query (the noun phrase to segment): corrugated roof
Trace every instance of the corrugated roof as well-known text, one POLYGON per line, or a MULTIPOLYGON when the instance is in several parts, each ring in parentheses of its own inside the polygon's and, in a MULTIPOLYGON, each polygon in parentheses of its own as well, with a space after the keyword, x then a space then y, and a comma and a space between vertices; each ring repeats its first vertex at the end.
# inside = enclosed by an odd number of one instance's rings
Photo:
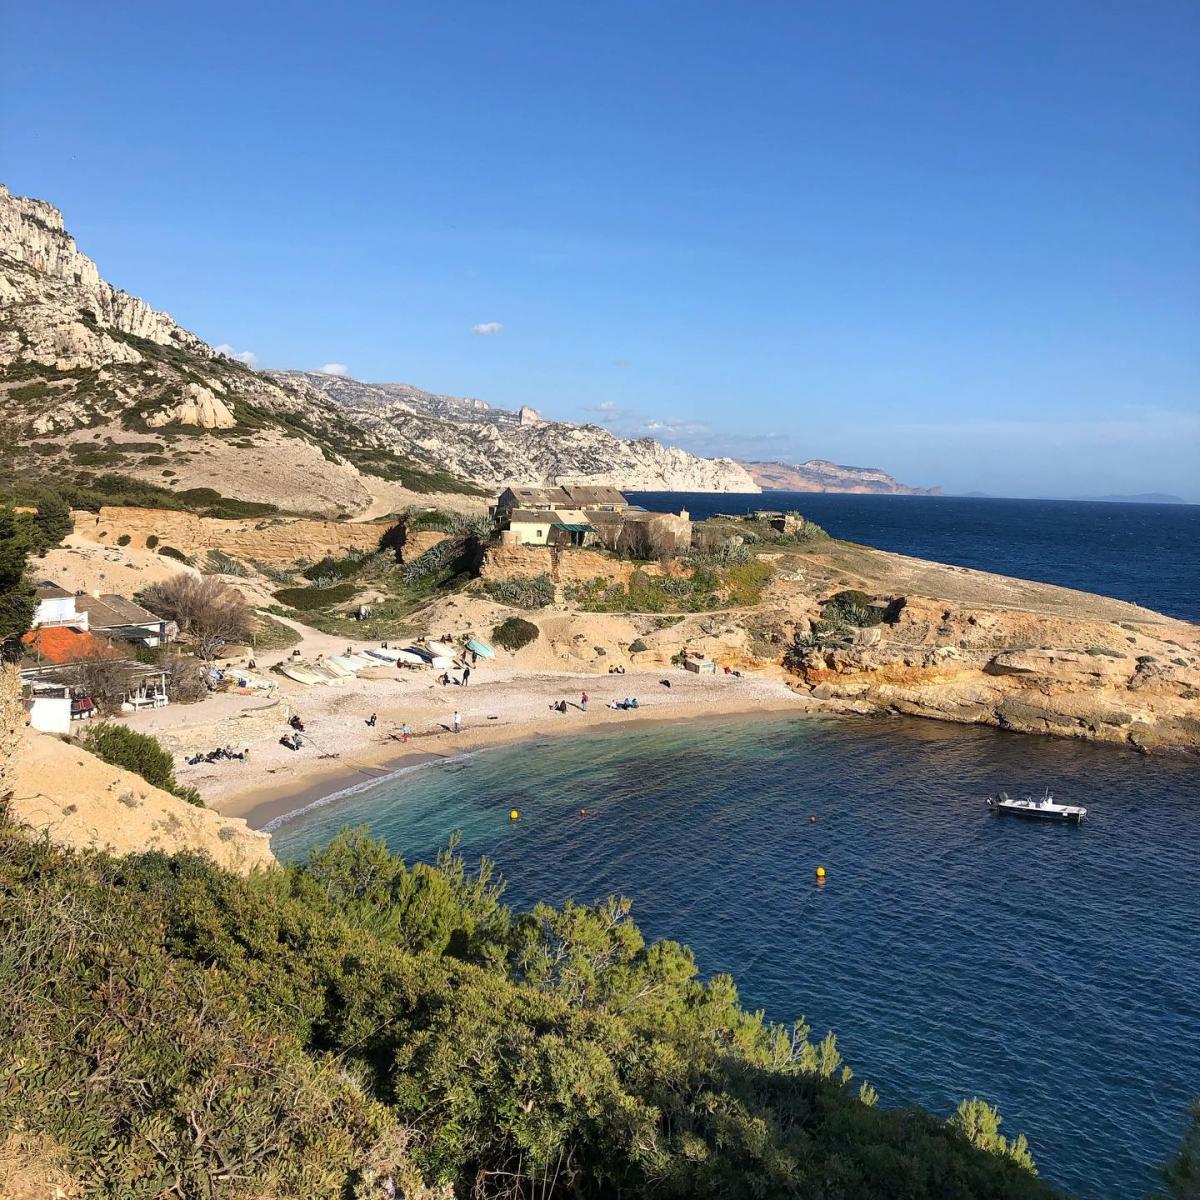
POLYGON ((573 507, 585 508, 593 505, 610 504, 624 506, 627 502, 623 494, 616 488, 601 486, 569 485, 562 485, 573 507))
POLYGON ((51 581, 44 580, 35 585, 35 595, 38 600, 54 598, 69 598, 72 594, 51 581))
POLYGON ((510 522, 541 524, 547 524, 552 522, 556 514, 552 511, 544 510, 527 510, 515 509, 511 513, 509 518, 510 522))
POLYGON ((561 529, 565 531, 582 533, 595 532, 594 528, 590 525, 586 524, 555 522, 553 528, 561 529))
POLYGON ((127 598, 116 594, 104 594, 99 597, 84 595, 76 597, 76 610, 88 613, 90 627, 102 629, 122 625, 160 624, 160 618, 127 598))

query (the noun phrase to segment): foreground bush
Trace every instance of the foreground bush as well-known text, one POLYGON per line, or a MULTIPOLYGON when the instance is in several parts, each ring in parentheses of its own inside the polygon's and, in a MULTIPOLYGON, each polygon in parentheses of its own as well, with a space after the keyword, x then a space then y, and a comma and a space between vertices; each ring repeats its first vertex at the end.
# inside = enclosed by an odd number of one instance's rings
POLYGON ((784 1029, 742 1009, 729 977, 700 981, 690 950, 671 942, 644 943, 624 899, 511 914, 487 863, 470 872, 452 852, 412 869, 362 834, 343 835, 301 865, 242 878, 223 873, 202 859, 155 855, 119 860, 21 839, 0 823, 0 1128, 19 1122, 64 1146, 90 1197, 376 1197, 417 1194, 415 1172, 465 1198, 749 1197, 818 1196, 826 1200, 989 1200, 1052 1196, 1028 1170, 921 1110, 882 1111, 850 1083, 831 1036, 814 1044, 803 1025, 784 1029))
POLYGON ((172 757, 155 738, 118 724, 105 722, 88 727, 81 740, 83 745, 89 752, 108 763, 121 767, 138 775, 151 785, 198 806, 204 806, 195 788, 180 785, 175 778, 172 757))

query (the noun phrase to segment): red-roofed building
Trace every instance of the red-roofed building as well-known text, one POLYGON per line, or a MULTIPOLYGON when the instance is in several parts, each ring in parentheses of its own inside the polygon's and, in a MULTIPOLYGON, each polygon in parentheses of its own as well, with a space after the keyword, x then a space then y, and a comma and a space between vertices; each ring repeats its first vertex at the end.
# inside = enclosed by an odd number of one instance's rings
POLYGON ((39 664, 63 665, 83 658, 104 655, 106 650, 111 657, 121 657, 107 643, 74 626, 48 626, 28 631, 22 638, 26 656, 39 664))

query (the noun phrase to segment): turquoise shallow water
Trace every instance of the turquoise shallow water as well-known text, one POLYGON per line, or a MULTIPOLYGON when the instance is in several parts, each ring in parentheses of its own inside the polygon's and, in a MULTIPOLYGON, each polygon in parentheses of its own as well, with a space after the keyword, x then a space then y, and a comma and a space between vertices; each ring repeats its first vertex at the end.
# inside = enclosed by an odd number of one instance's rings
POLYGON ((643 931, 693 945, 703 973, 732 972, 747 1003, 782 1021, 804 1014, 819 1032, 834 1028, 849 1065, 879 1088, 885 1105, 916 1101, 947 1115, 963 1095, 981 1094, 1001 1107, 1008 1131, 1027 1131, 1043 1176, 1092 1200, 1129 1200, 1154 1186, 1153 1167, 1178 1143, 1187 1101, 1200 1093, 1200 792, 1195 759, 1141 757, 1116 749, 905 719, 772 718, 692 722, 498 749, 407 772, 303 814, 275 830, 276 851, 293 858, 347 824, 365 824, 411 859, 429 859, 453 829, 463 829, 466 854, 494 856, 508 881, 511 905, 628 894, 643 931), (1038 791, 1048 783, 1061 800, 1087 804, 1092 818, 1081 828, 1045 827, 987 813, 981 801, 993 790, 1038 791), (813 881, 817 863, 829 872, 824 888, 813 881))

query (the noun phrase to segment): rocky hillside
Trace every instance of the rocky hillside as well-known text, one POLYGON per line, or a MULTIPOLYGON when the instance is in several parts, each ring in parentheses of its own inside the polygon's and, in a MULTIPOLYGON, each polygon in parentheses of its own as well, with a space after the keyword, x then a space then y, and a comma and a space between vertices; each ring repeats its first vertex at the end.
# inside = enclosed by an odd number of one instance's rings
POLYGON ((636 491, 757 492, 759 487, 741 465, 730 459, 705 459, 649 439, 622 439, 596 424, 578 425, 547 420, 527 405, 516 412, 493 408, 483 401, 432 394, 406 384, 371 384, 344 377, 310 373, 273 372, 271 376, 282 384, 316 392, 345 410, 356 424, 393 438, 425 460, 440 463, 453 474, 496 488, 512 481, 551 484, 604 484, 636 491))
POLYGON ((790 465, 778 462, 741 462, 757 485, 764 489, 809 492, 860 493, 902 495, 941 495, 941 487, 928 488, 912 487, 900 483, 891 475, 877 468, 839 465, 826 460, 812 459, 800 464, 790 465))
POLYGON ((104 468, 181 490, 202 487, 292 510, 338 515, 379 514, 429 494, 483 497, 505 483, 589 482, 630 488, 757 491, 747 472, 729 460, 709 461, 648 440, 625 441, 598 427, 543 421, 530 408, 507 414, 480 401, 433 395, 405 385, 367 385, 332 376, 257 372, 217 352, 162 311, 106 282, 64 227, 62 213, 44 201, 13 196, 0 184, 0 433, 19 450, 17 468, 45 477, 66 478, 81 468, 104 468))

